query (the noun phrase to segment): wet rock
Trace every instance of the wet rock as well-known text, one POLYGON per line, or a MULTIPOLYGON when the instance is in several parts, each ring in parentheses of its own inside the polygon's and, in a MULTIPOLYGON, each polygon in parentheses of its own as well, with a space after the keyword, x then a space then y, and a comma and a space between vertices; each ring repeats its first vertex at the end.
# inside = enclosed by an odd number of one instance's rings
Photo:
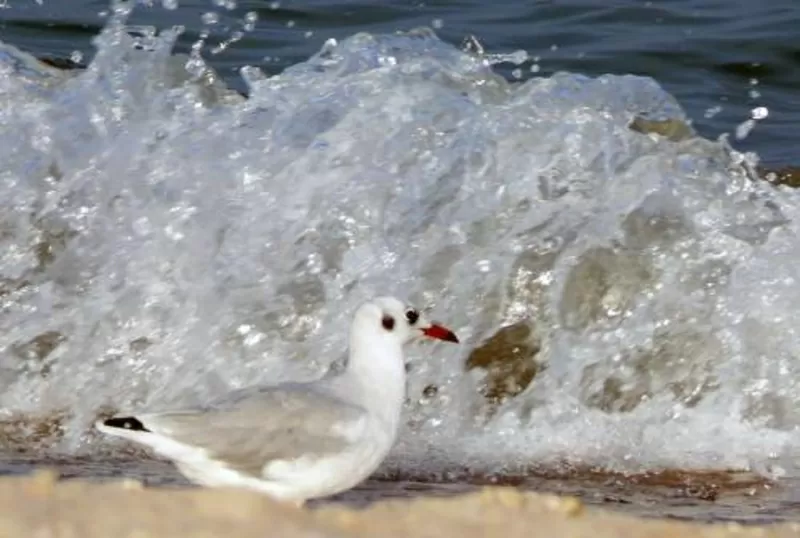
MULTIPOLYGON (((679 142, 696 137, 697 133, 689 124, 682 120, 676 119, 652 120, 641 117, 635 117, 628 126, 633 131, 645 134, 655 134, 664 137, 673 142, 679 142)), ((800 187, 800 168, 795 166, 786 166, 777 168, 758 166, 752 179, 759 178, 774 184, 796 188, 800 187)))
POLYGON ((720 492, 718 486, 714 484, 701 484, 699 485, 687 486, 679 492, 678 497, 681 497, 714 502, 718 497, 720 492))
POLYGON ((129 342, 129 350, 133 353, 140 353, 148 349, 153 343, 151 340, 145 337, 141 337, 133 340, 129 342))
POLYGON ((41 334, 27 342, 20 344, 16 344, 12 346, 13 351, 20 357, 24 359, 32 359, 42 361, 66 339, 59 331, 48 331, 41 334))
POLYGON ((584 252, 577 264, 571 270, 566 280, 560 303, 560 317, 564 328, 580 331, 603 320, 611 320, 625 315, 637 297, 647 289, 654 281, 655 277, 643 258, 631 252, 602 247, 597 247, 584 252))
MULTIPOLYGON (((638 382, 628 383, 617 377, 610 377, 604 380, 599 390, 593 391, 587 387, 593 385, 592 380, 597 374, 598 365, 592 365, 584 369, 581 386, 589 393, 585 396, 584 401, 588 407, 595 408, 610 413, 623 413, 632 411, 643 401, 650 396, 649 384, 644 380, 638 382)), ((639 369, 635 367, 636 375, 644 375, 639 369)))
POLYGON ((493 405, 498 405, 507 399, 515 396, 527 388, 542 366, 535 359, 541 347, 540 340, 534 333, 529 322, 522 321, 502 328, 471 352, 464 367, 467 371, 477 368, 485 370, 486 374, 484 382, 480 389, 481 394, 493 405))
POLYGON ((9 221, 0 222, 0 241, 16 245, 23 237, 27 243, 25 247, 31 255, 30 263, 26 260, 27 265, 15 278, 6 278, 0 275, 0 298, 24 290, 37 282, 65 249, 70 239, 77 234, 63 226, 39 220, 33 222, 32 231, 20 230, 17 224, 9 221))
POLYGON ((20 454, 34 452, 42 447, 55 446, 64 436, 64 424, 66 420, 66 412, 55 412, 47 416, 36 418, 19 414, 9 416, 0 420, 0 444, 5 454, 14 453, 20 454))
POLYGON ((684 121, 679 119, 652 120, 641 117, 637 117, 629 124, 629 128, 634 131, 645 134, 656 134, 664 137, 674 142, 683 141, 696 136, 694 129, 684 121))
POLYGON ((38 264, 37 270, 41 271, 45 269, 53 263, 59 253, 65 249, 68 241, 77 235, 74 231, 66 229, 40 227, 40 238, 38 243, 34 247, 38 264))
POLYGON ((11 350, 21 361, 21 369, 30 373, 35 373, 42 376, 46 376, 50 373, 53 361, 48 359, 51 353, 63 343, 67 338, 61 333, 57 331, 47 331, 24 343, 16 343, 11 346, 11 350))
POLYGON ((665 201, 662 195, 647 198, 640 207, 627 214, 621 224, 621 228, 625 235, 625 247, 632 250, 640 250, 654 248, 666 248, 687 235, 691 232, 691 226, 684 218, 679 207, 669 207, 669 201, 665 201))
POLYGON ((602 362, 591 365, 583 370, 581 384, 584 402, 588 406, 611 413, 622 413, 631 411, 644 401, 656 394, 661 394, 666 391, 671 392, 675 400, 687 407, 694 407, 708 394, 718 388, 718 382, 713 373, 713 365, 723 360, 723 346, 715 336, 695 331, 688 327, 676 328, 659 332, 653 338, 653 345, 648 348, 634 348, 623 353, 621 359, 612 364, 602 362))
POLYGON ((85 69, 87 65, 81 62, 76 62, 69 58, 45 56, 36 58, 41 62, 56 69, 67 70, 85 69))
MULTIPOLYGON (((698 135, 691 125, 680 119, 653 120, 638 116, 627 126, 633 131, 644 134, 654 134, 664 137, 673 142, 679 142, 693 138, 698 135)), ((800 168, 793 166, 786 166, 777 168, 758 166, 755 170, 755 177, 768 181, 774 184, 796 188, 800 187, 800 168)))
POLYGON ((759 178, 763 179, 777 185, 781 185, 796 188, 800 187, 800 168, 796 167, 788 166, 786 167, 773 169, 769 168, 759 167, 756 170, 759 178))

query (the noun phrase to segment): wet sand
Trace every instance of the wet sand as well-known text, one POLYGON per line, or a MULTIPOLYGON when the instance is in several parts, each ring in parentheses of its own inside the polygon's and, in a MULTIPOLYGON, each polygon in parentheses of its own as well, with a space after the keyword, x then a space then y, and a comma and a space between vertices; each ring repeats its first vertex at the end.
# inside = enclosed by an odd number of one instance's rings
POLYGON ((444 498, 421 497, 377 501, 364 508, 354 508, 340 502, 302 509, 277 503, 263 496, 241 491, 170 487, 145 488, 137 481, 90 482, 83 479, 58 481, 56 472, 40 470, 29 476, 0 478, 0 537, 134 537, 138 538, 235 536, 239 538, 272 536, 320 538, 373 536, 390 537, 445 537, 502 536, 509 538, 539 536, 614 538, 639 536, 746 537, 784 537, 800 535, 800 524, 788 523, 759 527, 728 523, 706 524, 645 519, 587 506, 577 498, 524 492, 512 487, 485 487, 475 492, 444 498))
MULTIPOLYGON (((645 520, 684 520, 696 523, 713 523, 720 529, 729 523, 748 526, 800 522, 800 480, 783 480, 772 483, 754 475, 738 473, 697 473, 674 471, 636 475, 624 475, 586 470, 570 473, 538 473, 523 477, 477 477, 446 483, 411 477, 373 479, 354 489, 332 498, 310 502, 307 508, 315 514, 298 519, 336 525, 337 518, 353 518, 354 524, 368 530, 380 514, 400 514, 396 533, 411 532, 411 523, 423 525, 427 511, 446 511, 450 527, 434 537, 456 535, 456 529, 474 519, 475 508, 490 514, 518 511, 526 517, 544 510, 556 525, 582 532, 585 523, 564 522, 546 508, 554 502, 547 494, 556 494, 574 505, 589 508, 590 519, 598 517, 604 522, 610 513, 625 514, 638 519, 613 521, 626 526, 643 524, 645 520), (503 486, 488 486, 499 481, 503 486), (436 499, 449 502, 437 505, 436 499)), ((239 502, 240 493, 232 497, 192 486, 167 462, 151 459, 132 458, 124 459, 72 458, 43 460, 32 457, 0 457, 0 494, 13 497, 13 491, 43 490, 56 513, 62 510, 60 502, 91 513, 97 505, 104 514, 130 504, 131 510, 124 518, 132 518, 138 509, 149 514, 155 501, 164 502, 163 517, 185 519, 188 504, 201 513, 206 502, 239 502), (53 476, 42 474, 42 469, 51 469, 53 476), (123 493, 119 483, 128 484, 123 493)), ((244 529, 267 521, 260 517, 248 515, 235 523, 244 529)), ((298 515, 288 507, 269 507, 269 513, 279 510, 291 522, 298 515)), ((512 524, 509 528, 539 528, 538 520, 512 524)), ((17 509, 3 505, 6 519, 17 509)), ((245 500, 246 507, 262 501, 245 500)), ((792 532, 800 533, 800 524, 792 532)))

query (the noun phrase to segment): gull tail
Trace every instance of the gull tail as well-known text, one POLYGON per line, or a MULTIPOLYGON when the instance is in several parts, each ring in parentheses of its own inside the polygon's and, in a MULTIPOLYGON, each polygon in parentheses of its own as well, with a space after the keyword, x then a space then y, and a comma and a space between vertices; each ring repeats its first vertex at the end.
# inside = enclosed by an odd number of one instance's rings
POLYGON ((149 447, 162 456, 173 459, 195 458, 204 457, 204 452, 196 447, 183 444, 161 431, 155 418, 151 415, 140 415, 139 417, 133 416, 122 416, 96 421, 94 426, 101 432, 113 436, 126 439, 135 443, 149 447))
POLYGON ((106 434, 127 439, 135 442, 149 445, 154 433, 139 418, 132 416, 125 416, 121 417, 115 417, 104 420, 99 420, 95 422, 95 427, 100 431, 106 434))
POLYGON ((150 432, 138 418, 132 416, 127 417, 115 417, 102 421, 102 425, 108 428, 132 430, 133 431, 139 431, 150 432))

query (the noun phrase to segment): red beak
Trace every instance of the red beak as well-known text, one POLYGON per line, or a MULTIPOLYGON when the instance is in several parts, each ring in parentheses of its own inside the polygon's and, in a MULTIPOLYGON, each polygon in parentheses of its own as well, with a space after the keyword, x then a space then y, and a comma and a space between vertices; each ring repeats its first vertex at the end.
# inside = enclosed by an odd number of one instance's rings
POLYGON ((455 343, 459 343, 458 339, 454 332, 442 326, 435 324, 431 324, 431 326, 421 330, 428 337, 441 340, 455 343))

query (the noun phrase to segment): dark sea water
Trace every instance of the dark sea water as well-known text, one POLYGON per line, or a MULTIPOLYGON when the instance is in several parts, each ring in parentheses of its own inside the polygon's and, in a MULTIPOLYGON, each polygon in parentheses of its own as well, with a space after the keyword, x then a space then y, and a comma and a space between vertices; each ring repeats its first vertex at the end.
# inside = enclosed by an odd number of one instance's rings
MULTIPOLYGON (((646 2, 640 0, 434 1, 366 1, 358 2, 283 0, 239 1, 181 0, 175 10, 165 10, 158 1, 141 2, 155 7, 137 10, 130 24, 154 25, 158 29, 180 24, 186 28, 179 49, 186 50, 208 28, 210 48, 241 26, 247 12, 259 14, 254 29, 222 53, 207 56, 232 87, 244 88, 236 72, 243 64, 256 65, 271 75, 308 58, 329 38, 341 39, 358 32, 390 32, 424 26, 434 27, 441 40, 460 45, 469 35, 475 36, 488 53, 510 53, 522 49, 537 61, 498 69, 510 78, 544 77, 561 70, 593 76, 610 73, 650 76, 678 99, 702 135, 713 138, 729 132, 736 148, 759 153, 764 163, 774 165, 797 164, 795 125, 800 119, 800 4, 793 0, 758 2, 742 0, 667 0, 646 2), (755 107, 767 107, 769 114, 746 139, 737 142, 733 134, 755 107), (216 12, 220 19, 213 25, 203 24, 204 13, 216 12)), ((88 60, 94 52, 90 41, 100 28, 109 3, 102 0, 36 1, 9 0, 7 9, 0 9, 0 38, 38 56, 68 57, 77 50, 88 60)))

